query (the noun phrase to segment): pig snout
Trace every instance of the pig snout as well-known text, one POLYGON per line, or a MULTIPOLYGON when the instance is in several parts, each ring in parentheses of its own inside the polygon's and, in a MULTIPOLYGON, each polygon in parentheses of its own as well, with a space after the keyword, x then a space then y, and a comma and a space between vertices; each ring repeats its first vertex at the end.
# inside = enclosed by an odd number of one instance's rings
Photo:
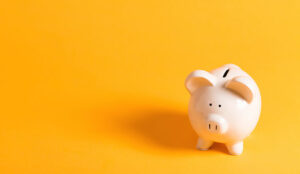
POLYGON ((227 131, 228 127, 228 125, 226 121, 222 116, 214 114, 210 114, 208 117, 207 122, 207 130, 211 133, 223 134, 227 131))

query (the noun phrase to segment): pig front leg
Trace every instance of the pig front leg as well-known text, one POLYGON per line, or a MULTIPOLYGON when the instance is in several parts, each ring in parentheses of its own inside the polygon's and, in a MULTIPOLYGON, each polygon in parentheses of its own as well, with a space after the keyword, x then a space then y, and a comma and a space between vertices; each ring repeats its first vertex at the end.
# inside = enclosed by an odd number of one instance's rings
POLYGON ((226 146, 228 150, 231 155, 240 155, 243 151, 243 141, 240 142, 232 143, 230 143, 226 144, 226 146))
POLYGON ((213 142, 214 141, 204 139, 199 137, 197 143, 197 147, 196 145, 197 149, 202 150, 207 150, 212 146, 213 142))

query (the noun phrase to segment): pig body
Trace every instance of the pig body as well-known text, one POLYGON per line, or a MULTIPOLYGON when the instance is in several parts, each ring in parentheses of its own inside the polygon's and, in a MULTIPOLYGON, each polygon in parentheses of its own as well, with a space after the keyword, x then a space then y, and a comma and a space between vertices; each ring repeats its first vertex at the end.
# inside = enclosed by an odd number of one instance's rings
POLYGON ((199 136, 197 148, 201 150, 207 150, 215 142, 224 143, 231 155, 240 155, 243 151, 243 141, 254 129, 259 119, 261 108, 261 98, 258 86, 252 78, 238 66, 232 64, 228 64, 209 72, 198 70, 193 72, 186 78, 185 85, 191 95, 189 106, 189 116, 191 124, 193 128, 199 136))

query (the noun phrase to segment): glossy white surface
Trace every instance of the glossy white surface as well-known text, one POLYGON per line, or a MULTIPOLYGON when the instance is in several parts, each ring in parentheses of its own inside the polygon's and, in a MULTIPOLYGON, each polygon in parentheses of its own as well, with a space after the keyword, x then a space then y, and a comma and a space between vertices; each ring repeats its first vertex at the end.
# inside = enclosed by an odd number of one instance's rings
POLYGON ((192 126, 199 136, 197 148, 204 150, 208 149, 214 142, 225 143, 230 154, 235 155, 241 154, 243 150, 243 139, 250 135, 257 123, 259 119, 261 108, 261 98, 259 90, 254 80, 245 72, 237 66, 232 64, 228 64, 209 72, 198 70, 193 72, 186 78, 185 85, 191 95, 189 106, 189 117, 192 126))

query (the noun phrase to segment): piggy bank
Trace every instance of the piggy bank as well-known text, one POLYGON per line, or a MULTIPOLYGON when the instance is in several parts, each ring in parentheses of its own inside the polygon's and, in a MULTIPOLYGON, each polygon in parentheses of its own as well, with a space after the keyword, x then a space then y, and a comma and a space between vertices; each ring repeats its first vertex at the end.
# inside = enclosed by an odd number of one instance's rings
POLYGON ((233 155, 240 155, 243 151, 243 141, 254 129, 259 119, 261 108, 261 96, 258 86, 252 78, 238 66, 231 64, 227 64, 210 72, 199 70, 194 71, 186 78, 185 85, 191 96, 188 109, 190 122, 193 128, 199 136, 197 144, 197 148, 201 150, 206 150, 210 148, 214 142, 224 143, 227 148, 229 153, 233 155))

